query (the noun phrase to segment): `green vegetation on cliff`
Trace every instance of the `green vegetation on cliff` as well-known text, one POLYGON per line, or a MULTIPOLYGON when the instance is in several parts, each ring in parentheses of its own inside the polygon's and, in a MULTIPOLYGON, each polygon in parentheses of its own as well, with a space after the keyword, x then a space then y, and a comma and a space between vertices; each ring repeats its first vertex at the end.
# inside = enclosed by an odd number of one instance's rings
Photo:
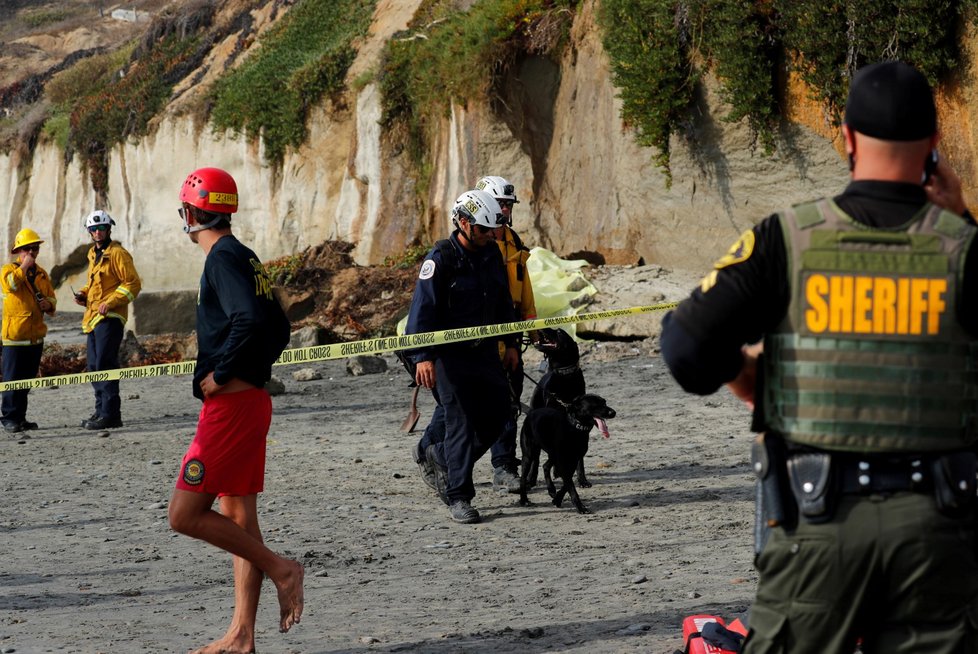
POLYGON ((387 45, 378 75, 383 97, 382 125, 395 135, 403 134, 410 155, 418 171, 419 190, 424 197, 429 175, 430 157, 428 151, 432 132, 453 103, 465 106, 470 102, 485 102, 495 86, 519 58, 528 55, 556 56, 566 42, 577 0, 481 0, 465 12, 455 11, 452 0, 433 0, 423 3, 407 31, 397 34, 387 45))
POLYGON ((709 67, 721 83, 721 94, 729 109, 726 120, 746 120, 767 153, 773 150, 782 89, 789 71, 799 73, 835 123, 839 123, 849 81, 856 69, 875 61, 900 59, 919 67, 935 85, 960 69, 959 32, 973 17, 976 0, 602 0, 599 18, 616 85, 623 103, 622 119, 635 128, 638 142, 657 148, 656 161, 669 176, 669 140, 690 119, 695 85, 704 67, 709 67))
MULTIPOLYGON (((251 10, 263 3, 251 0, 237 6, 238 13, 215 24, 217 4, 208 1, 177 3, 158 13, 141 39, 112 52, 87 52, 48 79, 29 79, 31 85, 43 84, 45 102, 38 112, 23 112, 22 122, 31 119, 38 125, 19 128, 29 141, 37 131, 64 148, 68 157, 78 154, 87 170, 95 192, 103 196, 108 192, 108 160, 111 149, 128 138, 146 135, 153 120, 172 99, 174 86, 200 67, 214 45, 235 34, 238 42, 224 65, 231 63, 253 37, 251 10)), ((310 108, 342 89, 345 75, 355 56, 353 41, 366 33, 377 0, 299 0, 265 36, 257 53, 218 81, 209 100, 212 120, 216 128, 235 130, 252 138, 263 137, 267 160, 279 162, 288 147, 296 147, 306 140, 306 122, 310 108)), ((22 83, 0 91, 0 101, 19 93, 22 83)))
POLYGON ((108 191, 108 158, 110 149, 127 138, 146 135, 152 118, 159 114, 169 101, 174 85, 198 66, 212 43, 204 37, 213 17, 213 6, 199 2, 182 11, 174 9, 161 12, 141 39, 115 51, 82 58, 51 77, 45 86, 45 97, 48 104, 41 132, 65 148, 68 157, 78 153, 87 170, 94 190, 103 197, 108 191))
MULTIPOLYGON (((774 151, 787 78, 792 74, 805 81, 830 121, 839 122, 850 76, 861 66, 876 61, 899 58, 915 65, 935 84, 963 74, 959 49, 962 30, 974 21, 978 0, 601 0, 594 5, 625 121, 670 180, 670 141, 675 135, 685 139, 695 124, 702 76, 708 70, 718 81, 728 121, 746 121, 764 153, 774 151)), ((35 75, 0 90, 0 146, 9 149, 16 138, 31 147, 39 133, 63 146, 68 156, 80 155, 97 193, 106 194, 109 153, 119 142, 145 134, 173 96, 175 85, 202 66, 215 45, 235 37, 234 49, 217 64, 228 68, 201 105, 215 127, 262 139, 266 158, 274 163, 306 141, 309 110, 325 100, 341 103, 346 76, 376 8, 376 0, 301 0, 272 4, 271 11, 287 11, 252 51, 254 11, 267 0, 247 0, 236 4, 236 16, 216 18, 225 3, 197 0, 174 4, 161 11, 142 38, 114 52, 86 51, 42 75, 35 75), (233 65, 241 52, 251 52, 240 66, 233 65), (43 85, 43 102, 34 103, 43 85)), ((378 69, 351 82, 355 90, 375 78, 382 92, 382 119, 386 142, 405 149, 416 171, 418 197, 425 198, 431 175, 431 141, 453 104, 488 103, 496 109, 507 101, 502 85, 521 62, 532 56, 561 59, 580 0, 480 0, 471 4, 449 0, 422 0, 410 24, 387 43, 378 69)), ((15 14, 23 25, 57 24, 66 9, 36 8, 15 14)))
POLYGON ((268 161, 280 161, 288 147, 297 147, 305 141, 308 112, 326 96, 334 96, 344 88, 344 78, 355 57, 354 39, 366 35, 376 0, 303 0, 293 7, 273 29, 262 38, 260 49, 241 66, 219 80, 213 92, 212 122, 218 129, 229 129, 263 140, 268 161))

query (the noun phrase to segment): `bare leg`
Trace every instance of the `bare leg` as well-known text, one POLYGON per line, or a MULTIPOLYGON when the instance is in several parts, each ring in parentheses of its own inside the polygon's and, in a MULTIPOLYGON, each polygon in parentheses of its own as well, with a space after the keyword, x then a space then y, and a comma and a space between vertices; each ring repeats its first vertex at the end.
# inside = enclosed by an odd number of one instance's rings
MULTIPOLYGON (((280 607, 280 631, 285 632, 300 621, 303 605, 303 584, 304 570, 299 562, 279 556, 264 545, 258 527, 256 495, 222 499, 222 507, 230 512, 231 516, 223 515, 211 509, 215 496, 211 494, 193 492, 175 489, 169 507, 170 525, 175 531, 205 541, 238 557, 267 575, 276 586, 280 607), (255 524, 252 532, 251 527, 244 528, 234 520, 243 514, 245 525, 255 524)), ((252 591, 253 597, 242 603, 238 592, 249 593, 255 583, 252 575, 257 574, 259 588, 261 581, 261 574, 244 569, 240 575, 235 561, 235 585, 236 601, 235 616, 239 618, 239 610, 251 612, 251 629, 253 638, 255 608, 249 608, 248 602, 253 601, 256 607, 259 593, 252 591), (239 590, 239 576, 242 580, 239 590)), ((241 618, 246 618, 248 613, 240 613, 241 618)))
MULTIPOLYGON (((254 638, 257 610, 263 576, 263 572, 242 557, 233 555, 235 598, 234 614, 230 625, 224 637, 194 651, 193 654, 252 654, 255 650, 254 638)), ((241 497, 226 496, 219 499, 221 514, 227 517, 258 540, 262 540, 257 515, 257 495, 250 495, 241 497)))

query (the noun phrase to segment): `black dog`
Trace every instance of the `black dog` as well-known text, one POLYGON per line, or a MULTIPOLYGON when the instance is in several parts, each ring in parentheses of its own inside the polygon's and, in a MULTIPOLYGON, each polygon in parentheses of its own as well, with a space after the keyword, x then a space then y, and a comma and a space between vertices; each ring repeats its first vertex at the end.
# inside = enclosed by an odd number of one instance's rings
MULTIPOLYGON (((561 329, 546 328, 538 331, 539 339, 535 347, 544 354, 549 367, 534 391, 530 405, 531 410, 544 407, 564 410, 568 404, 586 392, 586 382, 579 364, 580 357, 578 345, 568 333, 561 329)), ((577 484, 583 488, 589 488, 593 485, 586 479, 583 458, 577 467, 577 484)), ((538 475, 536 467, 530 471, 529 482, 531 487, 536 486, 538 475)))
POLYGON ((531 410, 526 416, 521 429, 520 440, 522 453, 520 506, 530 505, 527 495, 529 472, 537 469, 541 451, 545 451, 549 457, 543 468, 548 490, 555 506, 560 507, 565 493, 569 494, 579 513, 589 512, 582 502, 573 481, 573 475, 588 449, 589 432, 596 423, 602 429, 604 420, 614 418, 616 413, 601 396, 590 394, 584 394, 574 400, 563 409, 557 409, 545 407, 531 410), (563 483, 559 491, 555 487, 551 474, 552 467, 563 483))

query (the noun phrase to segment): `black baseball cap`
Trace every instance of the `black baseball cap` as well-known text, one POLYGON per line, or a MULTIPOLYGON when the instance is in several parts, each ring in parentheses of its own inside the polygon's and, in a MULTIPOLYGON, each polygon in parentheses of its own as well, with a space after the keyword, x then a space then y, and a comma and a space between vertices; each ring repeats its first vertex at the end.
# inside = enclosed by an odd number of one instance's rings
POLYGON ((846 104, 844 122, 852 130, 881 140, 910 141, 925 139, 935 134, 937 130, 936 108, 931 87, 924 75, 908 64, 896 60, 868 65, 857 71, 852 80, 846 104))

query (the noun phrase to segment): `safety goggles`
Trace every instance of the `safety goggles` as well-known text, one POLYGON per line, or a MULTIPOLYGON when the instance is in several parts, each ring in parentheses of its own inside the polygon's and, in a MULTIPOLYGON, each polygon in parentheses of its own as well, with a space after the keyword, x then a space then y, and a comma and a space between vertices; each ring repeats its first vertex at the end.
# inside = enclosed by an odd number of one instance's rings
POLYGON ((98 225, 94 225, 87 228, 90 233, 94 233, 98 231, 106 231, 109 229, 109 225, 102 224, 98 225))

